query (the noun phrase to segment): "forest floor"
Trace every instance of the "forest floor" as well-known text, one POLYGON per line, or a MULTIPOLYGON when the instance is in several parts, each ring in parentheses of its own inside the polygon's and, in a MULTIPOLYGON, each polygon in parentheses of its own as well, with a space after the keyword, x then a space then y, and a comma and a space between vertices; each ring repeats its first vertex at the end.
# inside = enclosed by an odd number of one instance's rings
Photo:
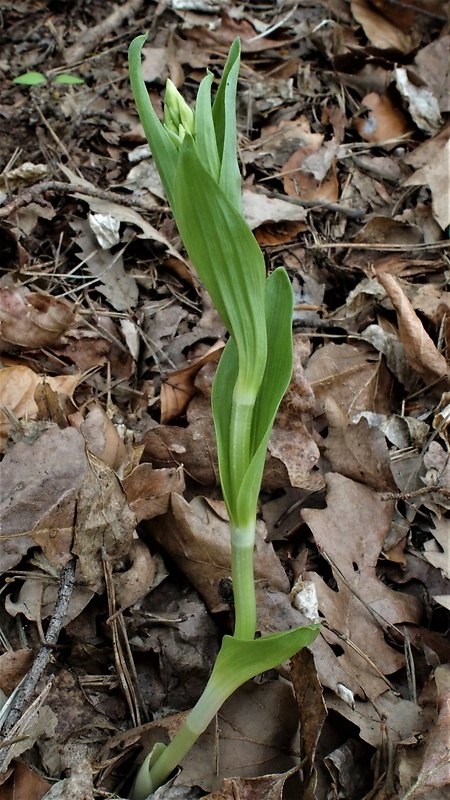
POLYGON ((270 440, 260 501, 255 567, 260 634, 301 625, 318 615, 324 624, 314 644, 280 667, 239 688, 189 755, 164 797, 256 800, 412 800, 443 800, 450 782, 450 475, 449 48, 448 4, 442 0, 281 0, 274 2, 107 0, 2 0, 0 11, 0 368, 1 534, 0 687, 3 695, 0 793, 2 800, 128 798, 136 766, 155 741, 168 741, 203 690, 224 634, 232 630, 229 532, 220 489, 210 401, 212 378, 226 338, 225 329, 184 252, 140 124, 129 84, 127 49, 134 36, 148 31, 142 71, 159 115, 168 76, 191 104, 207 67, 218 81, 232 40, 241 37, 242 59, 238 90, 238 148, 246 218, 263 250, 268 272, 283 264, 295 293, 293 378, 270 440))

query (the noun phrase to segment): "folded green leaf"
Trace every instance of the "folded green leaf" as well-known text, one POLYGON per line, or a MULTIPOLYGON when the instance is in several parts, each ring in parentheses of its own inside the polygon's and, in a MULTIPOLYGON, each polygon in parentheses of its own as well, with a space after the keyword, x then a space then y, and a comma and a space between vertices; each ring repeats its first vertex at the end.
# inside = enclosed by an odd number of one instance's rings
POLYGON ((304 647, 310 645, 316 638, 320 629, 320 625, 309 625, 261 637, 252 641, 242 640, 229 636, 225 636, 202 700, 206 705, 197 712, 198 705, 190 713, 188 719, 189 727, 200 734, 206 727, 203 712, 205 706, 218 710, 224 701, 240 686, 255 676, 276 666, 291 657, 304 647))
POLYGON ((201 162, 192 138, 187 134, 180 150, 175 185, 173 211, 185 247, 203 283, 207 289, 221 317, 236 342, 239 355, 239 378, 243 381, 242 390, 254 402, 264 371, 266 358, 265 297, 265 266, 261 251, 247 223, 233 206, 201 162))
POLYGON ((158 118, 152 106, 142 74, 141 65, 141 50, 147 38, 147 33, 135 38, 130 45, 128 53, 130 81, 138 112, 157 167, 160 175, 169 204, 172 205, 173 195, 178 157, 178 151, 164 127, 158 118))

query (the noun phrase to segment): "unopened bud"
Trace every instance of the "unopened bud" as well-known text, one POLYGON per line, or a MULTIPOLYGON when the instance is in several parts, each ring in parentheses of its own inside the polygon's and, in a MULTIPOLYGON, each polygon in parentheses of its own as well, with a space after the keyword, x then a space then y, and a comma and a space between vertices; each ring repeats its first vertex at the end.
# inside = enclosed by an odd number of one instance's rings
POLYGON ((174 134, 182 141, 186 132, 194 136, 195 126, 195 119, 193 110, 188 105, 172 81, 169 78, 166 83, 166 89, 164 105, 164 123, 166 128, 170 133, 174 134))

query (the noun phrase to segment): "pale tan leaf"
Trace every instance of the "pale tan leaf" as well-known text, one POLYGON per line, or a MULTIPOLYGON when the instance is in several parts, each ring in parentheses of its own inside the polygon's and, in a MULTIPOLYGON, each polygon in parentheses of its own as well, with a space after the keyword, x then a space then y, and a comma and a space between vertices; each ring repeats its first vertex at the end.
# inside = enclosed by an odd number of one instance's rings
MULTIPOLYGON (((47 541, 49 546, 49 560, 51 560, 55 541, 58 531, 67 531, 70 542, 73 528, 77 494, 83 482, 87 467, 84 438, 73 427, 62 430, 54 427, 44 433, 32 444, 17 443, 6 455, 0 465, 0 484, 3 528, 0 543, 0 561, 2 570, 12 569, 29 549, 37 544, 31 536, 45 518, 48 534, 42 535, 39 541, 43 549, 47 552, 47 541)), ((60 559, 69 559, 71 553, 66 551, 59 554, 60 559)))
POLYGON ((100 591, 104 585, 103 557, 107 559, 113 566, 122 560, 128 553, 131 547, 136 520, 135 516, 127 504, 125 495, 115 474, 109 466, 92 454, 88 453, 89 466, 78 497, 74 541, 72 552, 78 556, 81 573, 86 584, 95 591, 100 591))
MULTIPOLYGON (((360 23, 363 28, 365 33, 371 44, 380 49, 396 49, 403 53, 408 53, 417 45, 417 34, 406 32, 409 29, 403 30, 376 10, 374 10, 373 5, 367 0, 351 0, 351 8, 354 18, 360 23)), ((403 23, 407 23, 407 12, 403 11, 403 23)))
POLYGON ((445 358, 437 349, 433 341, 426 331, 402 288, 394 276, 386 272, 377 272, 377 279, 386 291, 396 312, 400 339, 405 349, 409 362, 426 383, 437 384, 440 391, 450 386, 450 370, 445 358))
POLYGON ((65 301, 46 294, 34 293, 29 293, 24 296, 18 291, 13 289, 0 288, 0 337, 6 344, 35 349, 46 346, 53 342, 75 322, 75 315, 72 305, 65 301))

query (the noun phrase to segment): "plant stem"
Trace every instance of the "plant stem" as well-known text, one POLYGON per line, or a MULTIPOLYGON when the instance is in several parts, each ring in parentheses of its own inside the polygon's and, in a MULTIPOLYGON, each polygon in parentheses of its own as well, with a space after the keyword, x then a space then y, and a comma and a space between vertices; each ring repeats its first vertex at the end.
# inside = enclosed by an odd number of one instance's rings
POLYGON ((254 640, 256 625, 256 602, 254 582, 254 563, 255 520, 245 529, 231 526, 231 545, 232 559, 231 570, 234 600, 235 620, 234 636, 239 639, 248 640, 254 640))
POLYGON ((241 679, 234 666, 233 654, 230 655, 230 645, 220 650, 210 677, 201 696, 185 720, 180 729, 152 766, 150 766, 152 753, 148 755, 138 773, 131 795, 132 800, 144 800, 150 793, 155 791, 166 782, 172 772, 180 763, 201 735, 206 729, 225 701, 247 677, 241 679))
MULTIPOLYGON (((230 463, 231 479, 233 483, 233 496, 237 499, 242 482, 250 462, 251 423, 256 398, 254 393, 241 388, 239 377, 238 378, 233 393, 230 424, 230 453, 229 457, 230 463)), ((234 520, 236 525, 243 521, 234 520)))

